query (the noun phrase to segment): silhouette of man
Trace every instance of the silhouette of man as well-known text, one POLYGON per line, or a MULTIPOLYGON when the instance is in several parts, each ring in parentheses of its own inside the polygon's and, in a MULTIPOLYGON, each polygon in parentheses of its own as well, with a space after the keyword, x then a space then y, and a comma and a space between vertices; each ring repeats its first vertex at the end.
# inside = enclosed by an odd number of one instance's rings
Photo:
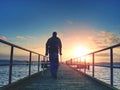
POLYGON ((53 32, 52 37, 47 40, 46 45, 46 57, 49 53, 50 66, 50 70, 52 77, 56 79, 57 78, 57 74, 59 63, 59 58, 58 54, 62 55, 62 45, 61 41, 57 36, 57 32, 53 32))

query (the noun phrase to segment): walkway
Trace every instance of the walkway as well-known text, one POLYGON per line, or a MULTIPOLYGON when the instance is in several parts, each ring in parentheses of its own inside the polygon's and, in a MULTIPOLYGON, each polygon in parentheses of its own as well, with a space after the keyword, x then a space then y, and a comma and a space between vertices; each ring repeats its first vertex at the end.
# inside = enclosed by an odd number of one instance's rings
POLYGON ((51 72, 47 71, 43 73, 42 72, 42 77, 40 73, 36 75, 37 76, 31 78, 28 80, 27 80, 20 84, 15 85, 14 87, 8 89, 8 88, 5 90, 114 90, 112 89, 100 84, 101 83, 98 83, 95 81, 85 76, 74 70, 66 65, 62 64, 61 66, 60 64, 60 68, 58 74, 58 79, 55 79, 51 78, 50 73, 51 72))

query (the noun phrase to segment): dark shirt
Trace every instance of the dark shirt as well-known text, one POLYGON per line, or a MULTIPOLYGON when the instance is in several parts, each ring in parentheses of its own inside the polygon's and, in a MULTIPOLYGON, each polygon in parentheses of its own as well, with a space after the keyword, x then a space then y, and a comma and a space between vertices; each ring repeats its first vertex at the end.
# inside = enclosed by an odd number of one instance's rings
POLYGON ((49 38, 46 44, 46 52, 47 54, 50 53, 48 54, 57 53, 61 53, 61 50, 62 46, 61 41, 58 37, 56 37, 52 36, 54 37, 49 38))

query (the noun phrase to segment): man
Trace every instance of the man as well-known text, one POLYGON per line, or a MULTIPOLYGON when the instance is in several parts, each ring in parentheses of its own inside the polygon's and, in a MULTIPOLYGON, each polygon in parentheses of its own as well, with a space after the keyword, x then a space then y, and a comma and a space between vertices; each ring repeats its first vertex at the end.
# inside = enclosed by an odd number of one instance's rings
POLYGON ((50 67, 50 69, 52 77, 56 79, 57 78, 57 74, 59 63, 59 58, 58 54, 62 55, 62 46, 61 41, 57 36, 57 32, 53 32, 52 37, 47 40, 46 47, 46 57, 49 53, 50 67))

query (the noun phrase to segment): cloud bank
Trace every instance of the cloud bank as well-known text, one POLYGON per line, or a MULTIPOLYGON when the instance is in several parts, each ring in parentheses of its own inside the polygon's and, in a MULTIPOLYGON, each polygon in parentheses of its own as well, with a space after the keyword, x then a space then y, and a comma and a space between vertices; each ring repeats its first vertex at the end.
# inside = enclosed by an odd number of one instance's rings
POLYGON ((104 48, 115 44, 120 43, 120 35, 112 32, 104 31, 98 31, 96 37, 95 39, 94 37, 94 41, 97 46, 101 48, 104 48))
POLYGON ((25 39, 25 37, 23 36, 16 36, 17 39, 25 39))
POLYGON ((9 39, 5 36, 0 36, 0 39, 4 40, 8 40, 9 39))

